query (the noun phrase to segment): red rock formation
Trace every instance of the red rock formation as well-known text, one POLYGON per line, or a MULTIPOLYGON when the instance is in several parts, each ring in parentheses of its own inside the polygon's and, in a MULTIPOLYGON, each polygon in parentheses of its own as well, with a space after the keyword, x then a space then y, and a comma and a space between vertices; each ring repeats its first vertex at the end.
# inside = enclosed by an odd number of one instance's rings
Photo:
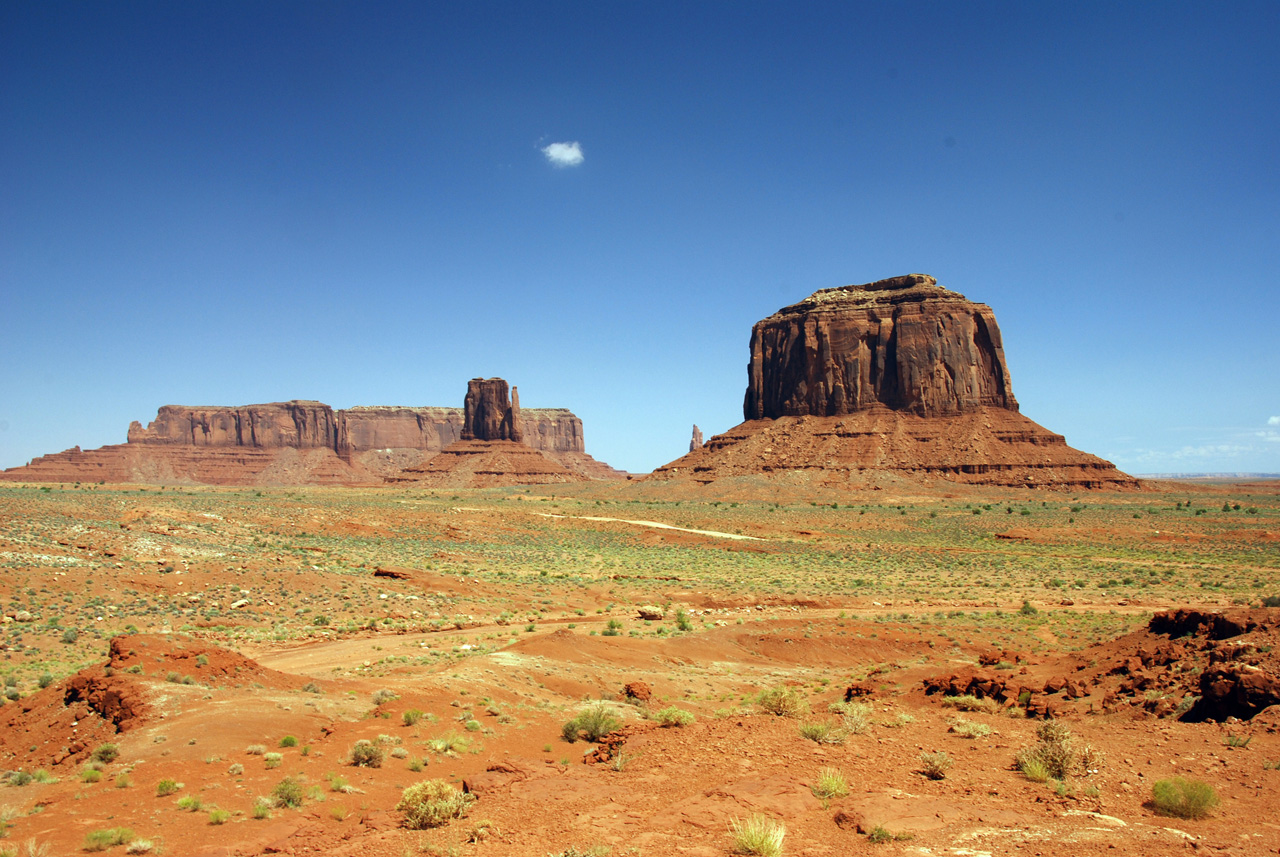
POLYGON ((689 451, 692 452, 697 449, 701 448, 704 444, 703 434, 698 426, 694 423, 692 431, 692 435, 689 447, 689 451))
POLYGON ((839 417, 792 417, 748 421, 708 440, 703 447, 654 471, 654 478, 675 478, 707 483, 723 478, 760 474, 804 473, 811 483, 832 488, 870 487, 881 475, 939 478, 962 483, 1051 488, 1132 488, 1138 483, 1101 458, 1068 447, 1061 435, 1052 434, 1017 412, 989 407, 967 414, 928 418, 882 408, 839 417))
POLYGON ((478 378, 470 380, 464 402, 464 421, 461 439, 492 441, 503 440, 522 441, 518 415, 518 396, 514 409, 510 400, 507 381, 499 378, 483 379, 478 378))
POLYGON ((518 393, 513 387, 509 401, 507 381, 498 378, 482 379, 470 380, 465 398, 464 420, 461 438, 418 467, 408 468, 399 474, 389 477, 389 481, 406 482, 442 487, 485 487, 519 484, 542 484, 584 481, 587 477, 569 468, 521 442, 522 424, 518 393))
POLYGON ((745 419, 770 419, 782 416, 836 416, 880 406, 924 416, 952 415, 990 406, 1016 410, 998 327, 991 309, 938 286, 934 277, 914 274, 866 284, 821 290, 757 323, 752 329, 749 380, 744 406, 745 419))
MULTIPOLYGON (((336 411, 318 402, 293 401, 235 407, 164 406, 145 429, 136 421, 129 427, 129 443, 82 451, 79 447, 35 459, 27 465, 0 472, 0 479, 17 481, 182 484, 374 484, 407 468, 417 467, 460 438, 465 424, 463 408, 358 407, 336 411)), ((513 424, 526 444, 574 472, 594 479, 622 478, 626 475, 586 455, 582 421, 567 409, 518 409, 518 398, 511 406, 513 424)))
POLYGON ((554 461, 539 451, 513 441, 460 440, 446 448, 419 467, 408 469, 387 481, 411 483, 428 487, 475 488, 509 485, 568 483, 586 481, 588 477, 581 475, 554 461))
POLYGON ((1064 439, 1017 413, 998 327, 990 309, 938 286, 932 277, 916 274, 864 285, 822 290, 753 326, 744 413, 748 420, 655 472, 654 477, 708 483, 721 478, 758 474, 803 473, 810 483, 834 487, 861 487, 885 474, 913 477, 938 477, 960 482, 1029 487, 1084 488, 1132 488, 1138 483, 1104 460, 1067 446, 1064 439))
POLYGON ((144 430, 136 420, 129 426, 128 443, 172 444, 203 447, 247 447, 263 449, 303 449, 324 448, 338 450, 339 420, 330 406, 318 402, 296 401, 244 406, 234 408, 167 406, 161 407, 155 420, 144 430))

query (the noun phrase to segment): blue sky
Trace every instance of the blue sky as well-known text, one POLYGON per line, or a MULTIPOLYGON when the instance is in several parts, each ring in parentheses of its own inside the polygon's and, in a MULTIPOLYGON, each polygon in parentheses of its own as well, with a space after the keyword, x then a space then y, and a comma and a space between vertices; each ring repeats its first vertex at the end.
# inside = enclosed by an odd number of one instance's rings
POLYGON ((751 324, 818 289, 919 271, 995 309, 1022 413, 1130 472, 1280 471, 1280 3, 1254 3, 332 3, 12 2, 0 5, 0 466, 71 447, 123 442, 130 420, 149 421, 161 404, 241 404, 307 397, 339 407, 368 404, 461 405, 467 378, 500 375, 519 386, 524 407, 568 407, 584 419, 588 452, 617 467, 644 472, 682 455, 695 421, 710 435, 740 422, 751 324))

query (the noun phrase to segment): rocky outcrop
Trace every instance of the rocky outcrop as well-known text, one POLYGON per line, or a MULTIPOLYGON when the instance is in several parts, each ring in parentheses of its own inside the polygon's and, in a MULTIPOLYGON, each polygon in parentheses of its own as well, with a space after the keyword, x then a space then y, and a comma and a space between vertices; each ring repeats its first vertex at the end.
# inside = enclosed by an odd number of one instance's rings
MULTIPOLYGON (((0 478, 14 481, 179 484, 375 484, 408 468, 418 467, 463 436, 465 409, 437 407, 356 407, 340 411, 318 402, 294 401, 233 407, 163 406, 146 428, 136 421, 129 428, 127 443, 90 450, 73 449, 36 458, 27 465, 0 472, 0 478)), ((518 393, 510 407, 511 426, 525 443, 574 473, 594 479, 615 479, 627 476, 586 454, 582 421, 568 409, 518 409, 518 393)))
POLYGON ((991 309, 938 286, 931 276, 916 274, 861 285, 821 290, 755 324, 751 335, 744 422, 656 471, 651 478, 691 480, 702 483, 746 475, 789 475, 810 484, 834 488, 874 487, 883 477, 940 478, 955 482, 1050 488, 1133 488, 1138 483, 1103 459, 1069 447, 1063 439, 1018 413, 998 327, 991 309))
POLYGON ((540 451, 510 440, 459 440, 428 460, 419 467, 407 469, 387 480, 392 482, 411 483, 424 487, 481 488, 511 485, 555 484, 587 481, 587 477, 558 463, 540 451))
POLYGON ((822 290, 754 325, 750 345, 749 382, 744 404, 744 419, 770 419, 785 416, 838 416, 881 406, 923 416, 953 415, 990 407, 1018 410, 1009 381, 1000 332, 991 309, 938 286, 933 276, 915 274, 864 284, 822 290))
MULTIPOLYGON (((405 468, 401 473, 388 477, 392 482, 408 482, 433 487, 489 487, 520 484, 549 484, 582 481, 589 477, 551 459, 549 455, 522 442, 522 418, 517 390, 513 387, 508 395, 508 382, 500 378, 476 379, 469 381, 464 403, 464 418, 460 439, 417 467, 405 468)), ((532 439, 539 442, 545 439, 535 434, 532 439)), ((590 457, 567 450, 567 454, 590 457)))
POLYGON ((694 423, 692 431, 692 435, 689 447, 690 452, 700 448, 704 445, 704 441, 702 432, 698 426, 694 423))
POLYGON ((499 378, 482 379, 478 378, 470 380, 464 402, 464 420, 461 439, 489 441, 506 440, 522 442, 520 422, 518 392, 513 402, 508 391, 508 382, 499 378))
POLYGON ((651 478, 690 480, 706 484, 722 479, 760 474, 803 478, 805 483, 836 489, 873 488, 884 478, 943 479, 953 482, 1014 487, 1114 489, 1133 488, 1138 483, 1105 460, 1069 447, 1062 436, 1052 433, 1017 412, 987 407, 972 413, 928 418, 881 408, 838 417, 790 417, 745 422, 709 439, 703 447, 656 470, 651 478))

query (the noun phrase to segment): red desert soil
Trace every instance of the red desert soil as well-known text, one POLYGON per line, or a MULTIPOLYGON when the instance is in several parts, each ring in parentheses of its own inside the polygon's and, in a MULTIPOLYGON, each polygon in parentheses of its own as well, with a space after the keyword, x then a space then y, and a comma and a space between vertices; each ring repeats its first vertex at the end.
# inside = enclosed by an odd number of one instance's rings
POLYGON ((218 492, 1 493, 6 675, 22 676, 0 714, 0 795, 1 853, 81 854, 91 832, 128 827, 128 842, 110 851, 178 855, 566 855, 724 855, 734 852, 729 823, 758 813, 786 825, 784 855, 1055 855, 1276 854, 1280 848, 1280 653, 1280 609, 1231 606, 1229 594, 1275 591, 1274 486, 1259 514, 1160 512, 1159 529, 1190 538, 1172 545, 1153 538, 1150 507, 1192 497, 1201 509, 1223 506, 1223 488, 1126 492, 1039 505, 1044 494, 902 495, 853 508, 653 501, 651 483, 610 500, 590 486, 576 499, 486 494, 434 497, 391 488, 367 494, 218 492), (1098 752, 1062 782, 1034 783, 1014 766, 1049 717, 1098 752), (395 806, 405 788, 430 777, 467 788, 476 798, 466 817, 429 831, 406 830, 395 806), (1206 819, 1176 819, 1155 813, 1151 784, 1176 775, 1208 783, 1221 801, 1206 819), (599 745, 563 738, 564 722, 601 701, 623 726, 599 745), (774 716, 756 704, 761 690, 789 688, 810 710, 799 717, 774 716), (1044 580, 1073 564, 1098 570, 1098 583, 1070 590, 1044 580), (257 808, 286 777, 302 785, 302 806, 257 808), (843 773, 850 793, 823 800, 812 792, 821 770, 843 773), (383 749, 381 767, 353 767, 350 750, 363 739, 383 749), (921 754, 943 752, 952 760, 942 779, 927 779, 921 754), (799 727, 824 723, 848 733, 825 744, 803 737, 799 727), (1240 581, 1220 598, 1195 576, 1210 565, 1220 581, 1240 581), (27 660, 47 664, 52 678, 42 689, 28 683, 27 660), (927 571, 936 564, 969 582, 955 591, 927 571), (661 711, 674 707, 693 715, 692 723, 663 726, 661 711), (956 692, 990 700, 972 712, 955 706, 956 692), (1151 568, 1149 584, 1108 582, 1151 568), (95 764, 93 751, 110 742, 119 755, 95 764), (659 521, 683 530, 656 530, 623 521, 659 521), (757 535, 760 543, 723 539, 714 533, 757 535), (876 577, 883 564, 902 580, 876 577))
MULTIPOLYGON (((5 709, 0 759, 6 768, 47 768, 59 782, 5 790, 8 804, 42 811, 12 820, 14 839, 36 838, 70 854, 92 829, 126 826, 175 854, 401 854, 422 844, 494 854, 543 854, 577 843, 647 853, 725 854, 729 820, 759 811, 787 825, 787 854, 880 853, 865 834, 878 826, 911 838, 880 849, 913 853, 1161 854, 1193 845, 1220 853, 1273 854, 1280 840, 1273 813, 1280 772, 1264 769, 1260 760, 1280 758, 1275 707, 1245 723, 1186 723, 1157 718, 1141 694, 1117 692, 1144 672, 1142 655, 1166 645, 1218 652, 1210 630, 1178 643, 1147 630, 1065 657, 1035 658, 1015 653, 980 654, 981 659, 1012 658, 1011 684, 1035 688, 1032 709, 1050 696, 1060 720, 1104 755, 1100 769, 1061 794, 1012 770, 1013 753, 1033 742, 1037 720, 1006 716, 1017 695, 992 714, 962 714, 938 703, 947 678, 912 658, 923 647, 950 645, 942 635, 879 623, 834 619, 777 619, 674 639, 602 638, 562 629, 524 639, 445 674, 387 676, 378 682, 311 680, 331 671, 324 644, 260 660, 298 670, 294 676, 192 638, 141 635, 116 638, 108 668, 93 667, 5 709), (695 723, 663 729, 621 701, 612 707, 627 724, 625 741, 611 762, 583 764, 583 744, 568 744, 559 736, 565 698, 621 696, 625 678, 652 685, 651 711, 703 684, 722 692, 763 683, 794 684, 823 721, 828 704, 843 701, 850 675, 860 674, 874 724, 839 745, 819 745, 800 736, 797 720, 732 706, 718 716, 694 704, 695 723), (401 789, 426 776, 466 782, 478 798, 469 816, 435 832, 403 831, 393 807, 401 789), (1194 822, 1156 817, 1147 806, 1151 781, 1176 774, 1212 782, 1224 803, 1214 818, 1194 822), (254 820, 251 806, 286 776, 299 778, 311 792, 303 807, 254 820), (408 753, 375 769, 350 767, 347 752, 362 737, 408 753), (850 795, 822 803, 810 790, 825 767, 838 768, 850 782, 850 795), (121 750, 94 784, 78 782, 92 749, 110 740, 121 750), (944 751, 955 761, 945 779, 933 782, 920 774, 923 751, 944 751), (473 740, 454 756, 431 753, 424 741, 450 732, 473 740), (947 730, 958 716, 987 725, 990 736, 968 740, 947 730), (1059 674, 1080 685, 1078 700, 1042 692, 1059 674), (796 667, 815 668, 832 683, 810 687, 787 678, 796 667), (491 822, 493 832, 478 845, 464 841, 480 820, 491 822), (206 811, 214 806, 236 813, 222 825, 206 824, 206 811), (185 784, 171 797, 154 793, 162 778, 185 784), (184 797, 200 798, 200 813, 182 812, 175 802, 184 797), (400 695, 376 705, 370 693, 386 688, 400 695), (405 710, 427 712, 415 726, 404 726, 405 710), (350 791, 333 791, 331 775, 344 777, 350 791), (264 751, 281 753, 279 767, 269 768, 264 751), (1228 749, 1227 736, 1249 741, 1243 749, 1228 749), (298 738, 297 747, 278 747, 286 734, 298 738), (426 763, 420 775, 407 768, 414 758, 426 763)), ((1227 638, 1234 649, 1255 653, 1276 645, 1280 611, 1252 611, 1253 630, 1227 638)), ((960 677, 980 676, 999 677, 1000 671, 965 668, 960 677)))

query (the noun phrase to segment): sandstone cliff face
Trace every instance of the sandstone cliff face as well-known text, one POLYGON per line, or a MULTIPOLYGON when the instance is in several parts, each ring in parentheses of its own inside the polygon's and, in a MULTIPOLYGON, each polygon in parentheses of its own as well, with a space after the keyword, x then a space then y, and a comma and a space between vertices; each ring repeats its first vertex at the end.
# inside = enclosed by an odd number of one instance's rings
POLYGON ((339 418, 338 450, 352 455, 373 450, 409 449, 435 452, 460 439, 462 428, 462 412, 455 408, 355 407, 338 412, 339 418))
POLYGON ((502 440, 522 442, 518 399, 517 395, 513 404, 509 394, 507 381, 499 378, 482 379, 478 378, 469 381, 464 403, 464 421, 461 440, 484 440, 493 441, 502 440))
POLYGON ((759 475, 776 476, 829 487, 868 487, 887 477, 937 478, 966 483, 1071 489, 1137 487, 1137 482, 1103 459, 1069 447, 1064 440, 1018 413, 999 331, 991 309, 938 286, 933 276, 914 274, 868 284, 821 290, 757 323, 751 332, 748 388, 743 402, 746 421, 658 470, 650 478, 712 482, 719 479, 759 475))
POLYGON ((293 449, 337 448, 339 432, 338 417, 330 406, 318 402, 296 401, 242 406, 233 408, 169 406, 161 407, 155 420, 144 430, 136 420, 129 426, 128 443, 148 443, 211 447, 248 447, 262 449, 293 449))
MULTIPOLYGON (((145 483, 152 484, 375 484, 408 468, 416 468, 461 438, 465 415, 462 408, 422 407, 357 407, 339 411, 319 402, 293 401, 232 407, 163 406, 147 428, 135 421, 129 428, 128 443, 87 450, 73 449, 36 458, 29 465, 0 472, 0 479, 17 481, 145 483)), ((518 421, 523 442, 576 474, 595 479, 618 479, 627 476, 586 454, 582 421, 568 409, 526 409, 516 414, 514 401, 511 416, 518 421)))
POLYGON ((838 416, 879 406, 923 416, 953 415, 990 407, 1018 410, 1009 379, 1000 333, 991 309, 938 286, 933 276, 914 274, 866 284, 821 290, 757 323, 752 329, 748 387, 743 405, 747 420, 807 415, 838 416))

